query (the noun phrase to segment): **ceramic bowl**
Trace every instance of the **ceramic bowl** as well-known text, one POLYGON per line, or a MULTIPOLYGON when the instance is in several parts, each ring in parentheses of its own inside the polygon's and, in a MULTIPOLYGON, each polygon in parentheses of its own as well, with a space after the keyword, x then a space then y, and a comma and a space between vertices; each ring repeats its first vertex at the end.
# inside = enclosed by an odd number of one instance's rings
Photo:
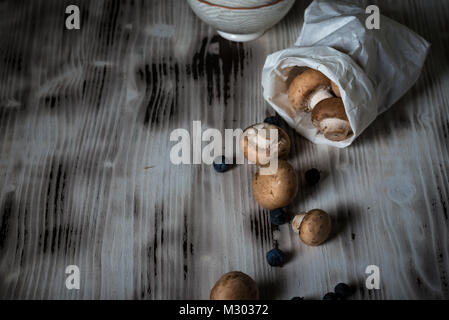
POLYGON ((267 30, 276 24, 286 15, 293 5, 296 0, 187 0, 191 8, 199 18, 216 29, 221 36, 229 40, 241 42, 250 41, 258 38, 267 30))

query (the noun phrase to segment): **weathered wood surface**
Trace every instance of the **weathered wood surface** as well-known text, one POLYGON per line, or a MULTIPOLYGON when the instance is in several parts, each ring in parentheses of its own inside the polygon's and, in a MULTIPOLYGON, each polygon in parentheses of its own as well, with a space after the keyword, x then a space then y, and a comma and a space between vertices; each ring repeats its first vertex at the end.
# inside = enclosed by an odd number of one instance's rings
POLYGON ((65 7, 70 1, 10 1, 0 1, 0 298, 51 299, 207 299, 211 287, 221 274, 233 270, 245 271, 260 283, 263 298, 286 299, 299 295, 318 299, 341 280, 357 285, 356 299, 449 298, 448 204, 449 200, 448 108, 449 98, 448 30, 449 3, 445 1, 377 1, 383 13, 411 27, 432 42, 433 47, 420 80, 414 88, 389 111, 379 117, 351 147, 343 150, 313 145, 289 129, 294 144, 290 160, 301 177, 301 188, 291 212, 319 207, 329 211, 334 221, 334 235, 324 246, 313 248, 302 245, 286 224, 277 231, 270 225, 267 212, 257 205, 249 192, 255 167, 244 164, 225 174, 216 174, 208 165, 176 166, 169 162, 169 133, 176 128, 191 128, 193 120, 201 120, 204 128, 244 128, 273 113, 262 98, 261 69, 267 54, 292 45, 300 30, 304 10, 310 1, 299 0, 285 20, 252 44, 233 44, 218 37, 215 31, 197 19, 184 1, 76 1, 82 12, 82 27, 78 32, 64 29, 65 7), (269 268, 264 255, 278 239, 279 247, 290 255, 284 268, 269 268), (381 271, 381 290, 371 292, 364 288, 366 265, 377 264, 381 271), (75 264, 81 271, 81 290, 67 290, 65 286, 65 266, 75 264), (306 188, 302 174, 311 167, 322 169, 324 177, 318 187, 306 188))

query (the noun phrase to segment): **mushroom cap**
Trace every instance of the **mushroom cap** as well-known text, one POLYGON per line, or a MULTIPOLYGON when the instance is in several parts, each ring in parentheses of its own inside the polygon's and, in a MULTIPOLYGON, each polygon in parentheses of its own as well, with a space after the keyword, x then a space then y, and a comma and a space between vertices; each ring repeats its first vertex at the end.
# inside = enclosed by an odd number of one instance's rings
POLYGON ((337 97, 341 97, 341 93, 339 88, 337 84, 332 81, 331 82, 331 86, 332 90, 337 97))
POLYGON ((210 295, 210 300, 259 300, 259 291, 256 283, 251 277, 246 274, 242 272, 236 271, 232 271, 221 276, 219 280, 215 284, 211 290, 210 295))
POLYGON ((306 244, 312 246, 317 246, 321 244, 327 240, 330 234, 331 230, 331 219, 329 215, 324 211, 319 209, 314 209, 309 211, 303 219, 300 225, 299 232, 299 236, 302 241, 306 244))
POLYGON ((291 83, 288 89, 288 98, 291 104, 296 111, 300 111, 304 110, 307 106, 307 102, 310 95, 315 91, 320 88, 329 88, 331 84, 329 79, 325 75, 318 71, 313 69, 308 69, 302 73, 295 78, 291 83))
POLYGON ((315 127, 322 131, 326 139, 333 141, 342 141, 347 139, 352 131, 344 106, 343 102, 341 98, 329 98, 318 103, 312 111, 312 122, 315 127))
POLYGON ((343 120, 349 121, 346 114, 343 102, 341 98, 330 98, 324 100, 317 104, 317 106, 313 109, 312 114, 312 121, 317 122, 327 118, 337 118, 343 120))
POLYGON ((271 174, 266 174, 262 175, 259 168, 253 180, 252 189, 255 200, 263 207, 270 210, 286 207, 292 201, 296 194, 298 189, 298 180, 296 172, 288 162, 284 160, 279 160, 277 170, 271 174))
POLYGON ((291 147, 291 141, 287 133, 282 129, 276 125, 265 123, 259 123, 251 126, 244 130, 243 134, 240 139, 240 147, 245 158, 259 165, 266 165, 277 156, 279 160, 287 158, 291 147), (262 129, 266 130, 265 133, 265 139, 262 137, 256 139, 257 145, 249 136, 251 128, 256 133, 262 129), (276 146, 269 142, 270 136, 270 130, 277 130, 278 134, 277 140, 278 141, 276 146), (268 143, 268 145, 264 145, 257 143, 260 142, 268 143))

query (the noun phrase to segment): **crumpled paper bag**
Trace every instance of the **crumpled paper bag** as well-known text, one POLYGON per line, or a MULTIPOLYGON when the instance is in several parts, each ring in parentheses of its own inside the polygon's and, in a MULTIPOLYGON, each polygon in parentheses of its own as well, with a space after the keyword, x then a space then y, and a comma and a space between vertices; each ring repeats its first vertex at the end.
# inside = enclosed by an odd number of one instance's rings
POLYGON ((388 109, 406 93, 418 79, 425 61, 430 45, 427 41, 406 27, 384 16, 380 17, 380 29, 368 30, 365 26, 365 22, 369 15, 365 13, 365 9, 349 1, 327 0, 316 0, 305 10, 304 25, 294 47, 273 53, 267 57, 262 74, 262 82, 264 98, 287 123, 307 139, 317 144, 325 144, 341 148, 349 146, 368 126, 380 114, 388 109), (312 124, 310 113, 295 111, 289 102, 287 92, 289 83, 307 67, 319 70, 339 86, 345 107, 354 135, 345 141, 335 142, 325 139, 312 124))

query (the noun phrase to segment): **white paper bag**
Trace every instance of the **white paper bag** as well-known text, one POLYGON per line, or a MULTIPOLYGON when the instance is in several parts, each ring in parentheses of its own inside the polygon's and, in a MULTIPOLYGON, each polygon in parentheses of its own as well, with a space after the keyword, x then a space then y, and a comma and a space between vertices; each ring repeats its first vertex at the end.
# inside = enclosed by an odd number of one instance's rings
POLYGON ((364 23, 368 16, 362 8, 349 1, 327 0, 316 0, 306 9, 303 28, 294 47, 277 52, 267 57, 262 74, 262 83, 265 99, 286 122, 313 143, 330 145, 343 148, 349 146, 379 114, 385 111, 404 95, 418 79, 429 49, 429 43, 406 27, 384 16, 380 17, 380 30, 367 30, 364 23), (354 135, 345 141, 335 142, 328 140, 312 125, 310 113, 295 111, 289 102, 287 94, 288 86, 295 76, 308 67, 318 70, 339 86, 345 107, 354 135))

